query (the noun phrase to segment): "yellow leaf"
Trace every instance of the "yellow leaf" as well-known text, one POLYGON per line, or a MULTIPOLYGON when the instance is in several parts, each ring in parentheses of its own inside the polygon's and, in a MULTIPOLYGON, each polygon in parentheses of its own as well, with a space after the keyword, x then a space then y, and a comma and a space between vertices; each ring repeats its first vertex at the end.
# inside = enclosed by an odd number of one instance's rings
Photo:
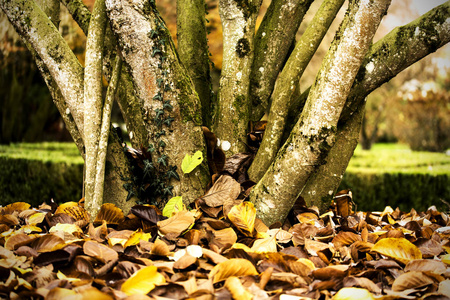
POLYGON ((405 264, 413 260, 418 259, 422 259, 422 254, 420 250, 413 244, 404 238, 383 238, 376 243, 373 247, 371 251, 381 254, 405 264))
POLYGON ((78 278, 74 278, 68 277, 60 271, 58 271, 57 276, 58 279, 62 280, 66 280, 70 282, 74 282, 82 280, 78 278))
POLYGON ((447 255, 444 255, 440 257, 442 262, 447 263, 445 264, 450 265, 450 254, 445 254, 447 255))
POLYGON ((257 271, 253 264, 249 261, 245 259, 238 258, 234 258, 227 261, 220 263, 213 268, 210 273, 208 277, 213 279, 213 283, 216 283, 220 281, 225 280, 232 276, 240 277, 238 276, 245 276, 258 275, 257 271))
POLYGON ((233 244, 231 248, 234 249, 241 249, 247 252, 252 252, 252 251, 247 245, 240 243, 237 243, 233 244))
POLYGON ((27 218, 27 220, 26 220, 28 225, 35 225, 40 223, 44 220, 46 213, 35 213, 27 218))
POLYGON ((373 300, 375 299, 369 291, 365 289, 359 288, 347 287, 349 288, 343 288, 338 291, 333 297, 332 299, 335 300, 373 300))
POLYGON ((77 232, 79 233, 83 233, 83 232, 80 227, 74 224, 65 224, 59 223, 50 228, 49 232, 52 233, 59 231, 62 231, 66 233, 72 234, 77 232))
POLYGON ((252 202, 242 202, 241 204, 233 206, 228 215, 229 220, 241 231, 246 234, 251 236, 253 232, 255 224, 256 214, 256 210, 252 202))
POLYGON ((151 291, 157 285, 165 283, 165 277, 157 272, 157 268, 154 266, 148 266, 133 274, 133 275, 122 284, 121 290, 127 294, 127 295, 131 295, 138 294, 144 295, 151 291))
POLYGON ((42 229, 41 228, 34 225, 25 225, 21 227, 20 230, 27 234, 29 234, 33 232, 42 232, 42 229))
POLYGON ((131 236, 126 242, 124 245, 124 248, 127 248, 126 247, 138 244, 141 241, 139 240, 147 241, 151 238, 151 234, 149 233, 143 233, 140 229, 136 231, 131 235, 131 236))
POLYGON ((251 249, 252 252, 260 253, 273 252, 277 252, 277 246, 275 237, 276 236, 263 239, 256 239, 251 249))
POLYGON ((231 294, 233 299, 248 300, 254 299, 251 293, 247 290, 245 288, 237 277, 232 276, 226 279, 224 286, 229 290, 231 294))

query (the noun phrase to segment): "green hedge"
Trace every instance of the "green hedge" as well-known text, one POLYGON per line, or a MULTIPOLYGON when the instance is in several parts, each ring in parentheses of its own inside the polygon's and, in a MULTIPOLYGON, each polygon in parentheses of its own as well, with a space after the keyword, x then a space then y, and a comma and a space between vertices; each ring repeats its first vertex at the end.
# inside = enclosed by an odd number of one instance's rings
MULTIPOLYGON (((395 209, 398 205, 402 211, 409 211, 412 207, 419 211, 425 211, 430 205, 435 205, 442 210, 449 210, 439 199, 450 200, 450 180, 449 175, 407 174, 402 173, 392 174, 362 173, 346 172, 339 190, 351 188, 358 211, 375 211, 382 210, 388 205, 395 209)), ((0 204, 4 205, 19 201, 23 201, 36 206, 52 198, 59 203, 70 201, 77 201, 81 198, 83 164, 69 164, 61 162, 45 162, 37 160, 17 159, 0 157, 0 204)))
POLYGON ((442 211, 446 211, 450 209, 440 199, 450 201, 450 180, 449 175, 444 174, 436 175, 423 174, 387 173, 383 174, 359 173, 354 173, 346 172, 341 183, 339 190, 346 189, 351 189, 354 201, 357 205, 357 210, 368 211, 378 211, 383 210, 385 206, 390 205, 394 210, 397 206, 403 211, 408 212, 413 208, 419 211, 424 211, 433 204, 442 211))
POLYGON ((0 157, 0 204, 4 205, 15 202, 21 201, 29 203, 36 207, 44 202, 48 203, 51 198, 58 203, 80 200, 82 191, 83 171, 83 164, 73 164, 44 162, 36 160, 16 159, 9 159, 5 157, 0 157))

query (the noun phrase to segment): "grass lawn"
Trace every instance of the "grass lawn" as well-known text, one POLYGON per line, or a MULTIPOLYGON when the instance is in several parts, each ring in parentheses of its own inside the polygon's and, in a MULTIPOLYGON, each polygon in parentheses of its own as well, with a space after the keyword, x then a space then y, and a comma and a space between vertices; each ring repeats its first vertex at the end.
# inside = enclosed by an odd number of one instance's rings
POLYGON ((443 153, 414 151, 410 150, 408 146, 403 144, 375 144, 370 151, 364 150, 358 145, 348 167, 347 172, 356 173, 390 173, 427 174, 436 175, 445 174, 450 175, 450 156, 443 153))
POLYGON ((70 142, 65 143, 51 142, 45 142, 43 143, 19 143, 7 145, 0 145, 0 157, 5 157, 9 158, 33 160, 39 160, 45 162, 59 163, 63 162, 67 164, 83 164, 83 160, 75 144, 70 142))

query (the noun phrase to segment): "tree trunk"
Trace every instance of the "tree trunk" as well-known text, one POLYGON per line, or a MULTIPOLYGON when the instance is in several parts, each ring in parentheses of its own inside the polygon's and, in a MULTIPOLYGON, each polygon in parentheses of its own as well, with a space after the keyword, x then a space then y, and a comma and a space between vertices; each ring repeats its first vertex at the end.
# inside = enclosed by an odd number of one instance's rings
POLYGON ((286 217, 296 198, 303 188, 312 172, 319 166, 324 163, 324 159, 334 143, 339 117, 348 95, 352 84, 377 28, 390 3, 390 0, 383 0, 375 1, 364 0, 352 2, 349 7, 349 11, 326 57, 323 62, 315 83, 310 92, 306 104, 299 121, 295 126, 290 136, 279 152, 275 160, 263 177, 251 191, 250 200, 254 203, 260 218, 267 224, 271 224, 286 217))
POLYGON ((212 91, 211 86, 209 53, 206 35, 205 0, 177 0, 177 39, 178 53, 181 61, 186 68, 188 74, 194 83, 195 89, 199 96, 201 102, 203 125, 207 126, 211 126, 211 95, 212 91))
POLYGON ((271 3, 258 29, 255 39, 255 55, 250 78, 250 96, 252 104, 252 121, 258 121, 269 109, 269 99, 272 92, 279 73, 284 66, 290 47, 295 41, 295 36, 302 20, 313 0, 274 0, 271 3))
MULTIPOLYGON (((106 0, 108 16, 111 22, 113 31, 118 37, 118 44, 130 75, 134 83, 134 92, 142 108, 142 118, 145 122, 147 135, 143 141, 138 141, 143 145, 148 145, 151 150, 152 161, 157 173, 157 180, 161 181, 161 188, 160 195, 162 199, 175 195, 182 195, 185 202, 190 203, 203 194, 209 180, 208 167, 205 160, 192 174, 181 174, 181 162, 186 154, 192 155, 197 150, 203 151, 205 157, 206 149, 201 128, 201 104, 192 82, 179 62, 174 47, 172 39, 159 14, 151 1, 142 2, 137 5, 121 0, 106 0), (170 170, 178 173, 178 176, 169 177, 170 170)), ((134 127, 128 128, 130 136, 134 135, 134 127)), ((132 114, 125 118, 133 118, 132 114)))
POLYGON ((214 122, 213 131, 219 139, 230 143, 231 147, 226 156, 237 153, 246 151, 246 147, 248 124, 250 119, 251 103, 249 96, 250 73, 254 55, 254 33, 257 14, 262 0, 237 1, 233 0, 219 0, 219 10, 222 22, 223 32, 223 61, 220 81, 219 100, 214 122))
POLYGON ((250 179, 257 182, 261 179, 268 168, 273 161, 281 145, 281 142, 286 124, 288 112, 295 100, 296 94, 294 90, 309 62, 312 58, 340 8, 344 1, 342 0, 325 0, 297 44, 293 52, 289 58, 279 77, 273 94, 268 121, 263 139, 258 152, 248 172, 250 179))

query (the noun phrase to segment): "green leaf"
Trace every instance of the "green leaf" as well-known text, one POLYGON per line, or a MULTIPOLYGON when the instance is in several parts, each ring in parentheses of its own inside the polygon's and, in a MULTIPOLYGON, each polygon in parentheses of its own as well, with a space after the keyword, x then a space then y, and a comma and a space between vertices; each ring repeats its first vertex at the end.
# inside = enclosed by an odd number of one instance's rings
POLYGON ((203 156, 201 151, 196 151, 193 156, 191 156, 188 154, 187 153, 182 162, 181 167, 184 174, 187 174, 193 171, 197 166, 201 164, 203 160, 203 156))
POLYGON ((182 196, 177 196, 172 198, 166 203, 166 204, 163 210, 163 216, 170 218, 174 212, 176 212, 182 210, 183 208, 182 196))

